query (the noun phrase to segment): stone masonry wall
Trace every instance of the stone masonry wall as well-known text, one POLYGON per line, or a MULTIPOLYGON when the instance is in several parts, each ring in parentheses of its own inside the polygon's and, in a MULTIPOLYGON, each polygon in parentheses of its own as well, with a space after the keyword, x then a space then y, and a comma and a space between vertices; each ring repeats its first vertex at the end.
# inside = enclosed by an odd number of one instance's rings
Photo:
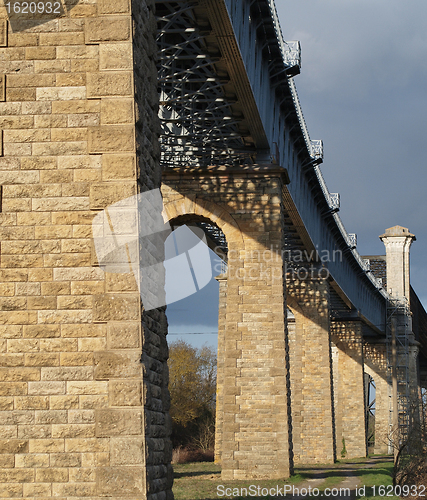
POLYGON ((295 317, 295 322, 290 329, 290 351, 293 445, 295 464, 324 463, 333 463, 335 456, 334 414, 333 401, 332 373, 329 322, 329 290, 327 280, 308 277, 306 280, 287 279, 287 304, 295 317))
POLYGON ((218 343, 217 366, 217 379, 216 402, 215 435, 215 462, 221 464, 223 432, 224 406, 224 358, 226 315, 227 293, 227 277, 225 273, 215 277, 219 283, 219 307, 218 330, 218 343))
POLYGON ((387 381, 387 354, 385 341, 381 343, 369 343, 365 341, 364 346, 364 350, 365 372, 374 378, 375 388, 375 447, 374 452, 377 454, 384 454, 389 452, 388 447, 390 432, 390 397, 391 393, 387 381))
POLYGON ((160 184, 160 171, 158 166, 156 82, 153 1, 101 0, 68 5, 64 16, 46 21, 16 20, 11 23, 4 9, 0 11, 0 138, 0 183, 2 187, 0 222, 1 256, 0 279, 0 497, 98 499, 106 497, 153 500, 171 498, 170 445, 168 448, 166 343, 165 338, 166 322, 163 309, 145 314, 141 323, 141 302, 134 276, 106 273, 98 267, 92 241, 92 218, 109 204, 160 184))
POLYGON ((331 321, 331 340, 336 348, 333 366, 334 376, 334 395, 337 453, 339 457, 345 445, 346 453, 345 458, 365 457, 367 453, 366 420, 364 380, 363 339, 361 321, 331 321))

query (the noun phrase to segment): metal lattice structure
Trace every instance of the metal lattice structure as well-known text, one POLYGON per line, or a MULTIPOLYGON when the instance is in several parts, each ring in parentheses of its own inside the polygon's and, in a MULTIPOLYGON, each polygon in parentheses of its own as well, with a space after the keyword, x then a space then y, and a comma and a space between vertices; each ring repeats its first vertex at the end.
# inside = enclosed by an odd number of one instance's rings
POLYGON ((411 410, 410 375, 409 365, 411 324, 410 320, 411 316, 410 308, 407 299, 405 297, 398 299, 390 298, 388 302, 387 315, 387 328, 386 332, 387 348, 387 373, 390 401, 390 419, 389 423, 390 427, 390 434, 396 442, 394 444, 400 444, 407 436, 410 425, 411 410), (398 429, 393 429, 393 396, 392 392, 393 384, 393 320, 395 323, 395 344, 396 342, 395 368, 396 372, 397 392, 398 429))
POLYGON ((236 97, 228 93, 229 76, 221 63, 221 55, 212 36, 209 21, 197 18, 198 1, 156 1, 158 25, 157 43, 159 50, 159 77, 161 134, 160 138, 162 161, 163 166, 201 166, 252 162, 255 156, 254 145, 242 135, 239 125, 241 118, 235 115, 231 107, 236 97))
MULTIPOLYGON (((161 162, 164 167, 251 164, 256 161, 257 153, 250 117, 245 115, 245 104, 239 101, 238 93, 228 71, 226 59, 221 51, 218 35, 212 27, 203 5, 196 0, 182 0, 166 1, 156 0, 159 90, 160 96, 159 114, 161 125, 160 143, 161 147, 161 162)), ((298 41, 286 42, 282 38, 274 3, 270 0, 268 5, 274 28, 274 32, 281 49, 282 67, 279 72, 285 81, 299 72, 301 53, 300 45, 298 41)), ((316 158, 321 156, 322 145, 308 140, 309 148, 313 148, 316 158)), ((265 21, 260 17, 261 26, 265 21)))

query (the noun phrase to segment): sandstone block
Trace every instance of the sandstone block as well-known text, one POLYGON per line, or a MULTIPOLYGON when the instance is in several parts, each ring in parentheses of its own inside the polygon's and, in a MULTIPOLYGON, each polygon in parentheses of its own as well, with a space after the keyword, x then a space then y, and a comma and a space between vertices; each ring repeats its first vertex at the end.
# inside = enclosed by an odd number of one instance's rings
POLYGON ((66 382, 58 382, 51 381, 47 382, 28 382, 28 395, 54 395, 65 394, 66 386, 66 382))
POLYGON ((74 45, 84 45, 84 35, 81 31, 81 33, 40 33, 39 42, 41 46, 50 46, 67 45, 65 46, 74 45))
MULTIPOLYGON (((75 409, 79 407, 79 400, 78 396, 51 396, 50 401, 52 411, 53 410, 62 410, 67 409, 67 410, 71 408, 75 409)), ((65 420, 66 422, 66 417, 65 420)))
POLYGON ((17 438, 17 426, 11 425, 2 425, 0 428, 0 438, 3 439, 17 438))
MULTIPOLYGON (((26 295, 26 296, 30 295, 31 296, 35 295, 36 296, 40 295, 41 287, 40 283, 16 283, 16 295, 26 295)), ((35 249, 31 245, 30 243, 30 247, 28 249, 28 253, 33 252, 35 249)), ((21 245, 22 247, 22 242, 21 245)), ((50 250, 52 249, 51 247, 50 250)))
POLYGON ((60 128, 56 128, 51 131, 51 137, 52 141, 81 141, 85 140, 86 136, 86 129, 82 128, 66 128, 62 129, 60 128))
POLYGON ((100 112, 101 108, 101 104, 100 100, 84 101, 86 100, 78 100, 74 101, 65 101, 53 102, 51 106, 51 112, 54 114, 66 114, 95 113, 100 112))
POLYGON ((133 496, 137 497, 144 494, 144 476, 141 472, 141 467, 106 467, 104 468, 98 468, 96 471, 97 491, 99 495, 106 496, 120 497, 125 496, 133 496))
MULTIPOLYGON (((79 337, 79 344, 80 346, 81 339, 86 337, 90 338, 95 337, 105 337, 106 333, 106 324, 84 324, 80 325, 61 325, 62 337, 79 337)), ((77 350, 82 350, 81 348, 77 350)))
POLYGON ((84 296, 69 296, 63 295, 57 297, 58 303, 58 309, 87 309, 92 307, 92 297, 84 296))
POLYGON ((110 381, 110 390, 111 406, 142 406, 142 389, 141 382, 137 381, 110 381))
POLYGON ((96 295, 103 294, 105 290, 105 283, 101 281, 72 281, 71 284, 71 294, 76 295, 96 295))
POLYGON ((142 437, 126 438, 111 438, 111 466, 138 465, 144 463, 144 441, 142 437))
POLYGON ((132 73, 128 71, 112 72, 87 73, 87 94, 88 98, 112 97, 127 96, 131 96, 133 91, 132 80, 132 73))
POLYGON ((68 412, 68 422, 71 424, 94 424, 95 422, 95 414, 94 410, 72 410, 68 412))
POLYGON ((91 467, 86 467, 88 468, 76 468, 70 469, 70 482, 94 482, 95 480, 95 469, 91 467))
POLYGON ((139 295, 133 294, 105 294, 103 295, 94 296, 94 320, 97 321, 135 321, 139 319, 141 305, 139 295))
POLYGON ((86 499, 88 496, 94 499, 97 495, 94 483, 52 483, 52 492, 54 497, 73 498, 82 498, 86 499))
POLYGON ((78 453, 52 453, 50 456, 50 465, 53 467, 80 467, 82 462, 81 459, 81 455, 78 453))
POLYGON ((23 495, 23 485, 21 484, 7 483, 2 483, 4 484, 0 484, 0 496, 6 498, 6 497, 11 498, 22 497, 23 495))
POLYGON ((7 79, 7 86, 11 88, 16 87, 16 88, 29 87, 49 87, 55 85, 55 79, 54 75, 46 74, 25 74, 23 75, 17 74, 15 75, 9 75, 7 79))
POLYGON ((34 410, 47 409, 49 406, 49 398, 46 396, 20 396, 15 399, 16 409, 21 410, 34 410))
MULTIPOLYGON (((0 397, 0 411, 12 411, 14 408, 14 402, 12 397, 0 397)), ((5 437, 19 437, 17 436, 2 436, 5 437)))
POLYGON ((110 352, 100 352, 94 353, 95 357, 95 367, 94 376, 96 380, 100 380, 114 378, 121 378, 142 377, 142 366, 140 360, 140 353, 137 351, 133 352, 122 352, 118 353, 110 352))
MULTIPOLYGON (((34 124, 34 116, 0 116, 0 126, 5 127, 18 129, 22 129, 31 128, 34 124)), ((25 109, 24 106, 26 104, 33 104, 29 102, 30 103, 22 103, 23 108, 23 114, 25 109)), ((13 103, 7 103, 10 104, 15 104, 13 103)))
POLYGON ((56 381, 64 381, 87 380, 91 380, 93 376, 93 367, 68 367, 62 366, 60 367, 51 367, 53 368, 45 367, 41 367, 41 380, 56 381))
POLYGON ((58 366, 60 365, 59 355, 55 354, 43 353, 36 353, 32 354, 25 354, 25 366, 35 366, 39 367, 58 366))
POLYGON ((128 197, 132 196, 136 194, 136 184, 133 182, 121 182, 109 183, 95 183, 91 185, 89 198, 90 202, 90 209, 97 209, 104 208, 109 205, 128 197))
POLYGON ((89 438, 95 436, 95 429, 94 425, 88 424, 56 424, 52 426, 52 438, 89 438))
POLYGON ((6 101, 34 101, 36 98, 36 88, 12 88, 6 87, 6 101))
POLYGON ((90 113, 86 114, 76 114, 68 116, 68 127, 92 127, 100 125, 100 118, 99 114, 95 113, 90 113))
POLYGON ((104 41, 124 41, 129 40, 131 31, 130 19, 126 17, 115 17, 110 16, 93 19, 87 19, 85 26, 85 39, 87 44, 94 43, 98 43, 104 41))
POLYGON ((11 483, 15 483, 26 482, 26 483, 34 481, 34 469, 2 469, 0 472, 0 483, 10 482, 11 483))
POLYGON ((105 181, 124 179, 134 179, 136 175, 135 155, 131 154, 104 154, 102 157, 102 176, 105 181))
POLYGON ((134 102, 130 99, 102 99, 101 106, 101 125, 114 124, 120 124, 133 123, 134 119, 134 102))
POLYGON ((58 453, 64 451, 64 439, 29 439, 29 453, 58 453))
POLYGON ((38 498, 42 497, 46 498, 51 497, 51 483, 27 483, 23 485, 23 494, 24 498, 38 498))
MULTIPOLYGON (((47 282, 45 283, 41 283, 41 294, 47 296, 51 295, 55 297, 59 295, 69 295, 71 290, 70 283, 68 282, 47 282)), ((50 328, 57 328, 57 325, 53 326, 50 328)), ((39 325, 37 325, 38 328, 43 328, 39 325)), ((46 329, 42 331, 50 331, 46 329)), ((59 336, 58 334, 53 336, 59 336)))
POLYGON ((40 381, 40 369, 36 368, 28 367, 20 367, 18 368, 0 368, 0 382, 9 382, 32 381, 40 381))
POLYGON ((107 335, 108 349, 112 350, 125 349, 136 349, 140 347, 141 343, 141 335, 139 323, 110 323, 108 326, 107 335))
POLYGON ((108 394, 108 382, 92 381, 88 382, 84 381, 68 381, 67 384, 67 394, 89 395, 93 395, 108 394))
POLYGON ((92 320, 92 312, 88 310, 62 310, 57 311, 39 311, 38 314, 39 323, 47 324, 64 323, 90 323, 92 320))
POLYGON ((10 439, 0 440, 0 454, 11 454, 28 453, 29 448, 29 444, 28 440, 10 439))
POLYGON ((57 142, 33 143, 32 148, 33 154, 37 156, 45 156, 43 155, 51 156, 60 155, 87 154, 87 145, 86 141, 72 142, 57 142))
POLYGON ((106 340, 105 338, 86 338, 88 339, 83 338, 78 340, 78 350, 82 352, 87 352, 102 351, 106 350, 107 345, 106 340))
POLYGON ((120 0, 116 1, 112 0, 101 0, 98 7, 101 14, 120 14, 129 13, 130 5, 129 0, 120 0))
POLYGON ((95 438, 77 438, 75 439, 67 439, 65 442, 65 451, 68 453, 90 453, 109 452, 109 439, 95 438))
POLYGON ((48 425, 19 425, 18 428, 18 438, 27 439, 38 439, 51 438, 51 427, 48 425))
POLYGON ((27 383, 25 382, 18 382, 12 383, 8 382, 10 383, 0 383, 0 396, 18 396, 27 394, 27 383))
POLYGON ((66 86, 76 87, 85 86, 86 82, 86 75, 83 73, 76 73, 72 74, 56 74, 56 86, 61 87, 68 87, 66 86))
POLYGON ((112 44, 100 44, 100 70, 131 70, 133 66, 133 58, 132 43, 116 43, 112 44))
POLYGON ((104 395, 100 396, 93 395, 84 395, 80 397, 80 407, 85 410, 92 410, 96 409, 107 408, 110 406, 109 403, 108 396, 104 395))
POLYGON ((49 60, 56 59, 56 47, 49 47, 43 46, 45 47, 29 47, 25 48, 25 59, 30 60, 49 60))
POLYGON ((63 366, 93 366, 93 353, 79 353, 61 353, 60 358, 60 364, 63 366))
POLYGON ((6 99, 6 79, 5 75, 0 75, 0 101, 5 101, 6 99))
POLYGON ((30 468, 49 467, 49 454, 17 454, 16 457, 16 461, 15 466, 21 468, 30 468))

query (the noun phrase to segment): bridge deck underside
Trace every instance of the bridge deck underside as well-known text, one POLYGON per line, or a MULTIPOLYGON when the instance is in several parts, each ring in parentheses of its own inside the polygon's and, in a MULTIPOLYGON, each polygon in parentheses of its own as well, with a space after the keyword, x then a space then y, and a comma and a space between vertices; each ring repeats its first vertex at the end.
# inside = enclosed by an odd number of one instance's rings
POLYGON ((315 253, 314 260, 319 261, 321 252, 330 256, 323 262, 349 308, 358 310, 368 323, 384 331, 386 300, 374 278, 369 274, 336 213, 336 203, 328 192, 317 165, 320 160, 309 137, 291 76, 295 74, 290 65, 286 65, 280 43, 279 29, 272 24, 271 0, 254 1, 242 0, 231 4, 228 0, 186 1, 158 1, 156 3, 158 21, 159 73, 162 162, 164 168, 198 169, 213 166, 254 168, 271 163, 281 166, 289 181, 285 191, 285 205, 292 223, 291 233, 295 233, 309 254, 315 253))

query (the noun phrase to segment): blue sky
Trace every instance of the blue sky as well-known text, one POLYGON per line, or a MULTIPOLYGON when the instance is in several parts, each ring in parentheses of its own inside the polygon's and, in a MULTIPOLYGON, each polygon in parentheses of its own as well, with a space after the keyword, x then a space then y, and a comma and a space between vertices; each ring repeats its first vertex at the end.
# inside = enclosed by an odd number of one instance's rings
POLYGON ((425 263, 427 244, 427 174, 425 149, 427 126, 427 3, 423 0, 276 0, 284 38, 288 40, 300 40, 302 49, 302 68, 295 80, 311 138, 324 140, 324 161, 321 168, 330 192, 339 192, 341 196, 340 215, 348 232, 358 234, 358 251, 364 255, 385 253, 383 243, 377 238, 387 228, 396 225, 407 227, 418 237, 411 249, 411 283, 426 308, 427 306, 427 267, 425 263))
MULTIPOLYGON (((396 225, 407 227, 418 237, 411 248, 411 282, 422 302, 427 308, 427 268, 425 261, 427 242, 427 171, 426 167, 427 101, 427 3, 423 0, 275 0, 285 40, 300 40, 302 49, 302 69, 295 81, 311 138, 324 140, 324 161, 321 168, 330 192, 339 192, 341 196, 341 217, 348 232, 358 234, 358 251, 363 255, 384 254, 384 246, 378 237, 386 228, 396 225)), ((199 333, 217 330, 218 284, 213 280, 205 289, 186 299, 167 307, 171 332, 196 332, 186 339, 199 345, 206 341, 212 345, 216 344, 216 335, 199 333)), ((170 341, 180 337, 171 334, 170 341)))

